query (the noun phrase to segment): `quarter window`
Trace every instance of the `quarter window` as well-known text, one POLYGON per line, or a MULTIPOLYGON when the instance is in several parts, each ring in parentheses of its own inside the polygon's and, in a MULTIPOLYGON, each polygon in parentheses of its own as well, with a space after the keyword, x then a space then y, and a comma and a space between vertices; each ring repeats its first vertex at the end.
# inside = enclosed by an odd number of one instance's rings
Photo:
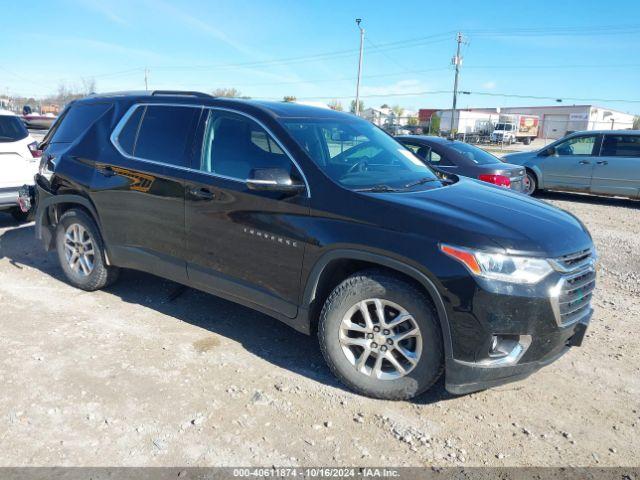
POLYGON ((145 111, 146 107, 140 106, 135 109, 135 110, 130 116, 127 122, 118 135, 118 142, 121 148, 128 154, 133 156, 135 145, 137 138, 140 125, 140 121, 145 111))
POLYGON ((606 135, 604 138, 603 144, 601 152, 601 156, 637 157, 640 157, 640 136, 626 135, 606 135))
POLYGON ((582 136, 580 137, 575 137, 568 140, 557 145, 555 149, 558 155, 565 156, 584 155, 589 156, 593 154, 593 151, 596 140, 596 136, 582 136))
MULTIPOLYGON (((196 123, 200 109, 186 106, 176 106, 148 105, 145 110, 132 153, 135 157, 178 166, 187 166, 186 151, 188 143, 196 123)), ((129 138, 132 133, 128 132, 129 138)))
POLYGON ((261 126, 254 121, 241 115, 227 112, 218 112, 211 110, 204 141, 200 170, 243 181, 249 178, 252 170, 257 169, 281 169, 285 171, 293 178, 300 179, 292 163, 275 141, 261 126))
POLYGON ((112 106, 108 103, 78 103, 72 105, 60 120, 57 125, 49 143, 72 143, 83 133, 100 117, 112 106))

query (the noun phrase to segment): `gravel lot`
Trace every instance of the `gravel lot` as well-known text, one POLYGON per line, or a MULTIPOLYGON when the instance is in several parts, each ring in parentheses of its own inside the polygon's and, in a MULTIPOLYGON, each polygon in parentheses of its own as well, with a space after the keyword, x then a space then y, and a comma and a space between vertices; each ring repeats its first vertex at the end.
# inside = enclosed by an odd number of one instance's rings
POLYGON ((341 388, 324 365, 315 341, 261 314, 191 289, 173 299, 176 284, 148 275, 128 270, 116 285, 103 292, 84 293, 65 284, 55 254, 45 254, 34 241, 33 224, 17 226, 8 215, 0 214, 0 415, 0 466, 45 465, 366 465, 523 465, 638 466, 640 446, 640 240, 640 202, 548 193, 544 199, 581 217, 593 234, 601 259, 594 318, 584 345, 523 382, 461 397, 449 396, 440 384, 414 402, 387 402, 360 397, 341 388))

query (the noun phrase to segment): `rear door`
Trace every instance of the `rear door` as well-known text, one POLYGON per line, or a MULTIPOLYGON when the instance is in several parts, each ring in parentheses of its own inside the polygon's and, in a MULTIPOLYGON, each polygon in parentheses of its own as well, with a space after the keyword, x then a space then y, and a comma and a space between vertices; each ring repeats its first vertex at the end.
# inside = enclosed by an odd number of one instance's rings
POLYGON ((596 159, 591 184, 591 193, 598 194, 624 196, 637 199, 640 195, 640 135, 622 134, 605 134, 600 152, 600 157, 596 159))
POLYGON ((591 134, 572 137, 555 145, 555 154, 547 156, 541 163, 541 167, 543 175, 544 188, 584 192, 589 192, 593 168, 597 159, 597 154, 599 146, 599 135, 591 134))
POLYGON ((186 187, 186 222, 189 281, 198 287, 237 301, 260 306, 290 318, 296 315, 305 242, 304 226, 309 214, 309 198, 308 191, 294 195, 248 189, 245 182, 253 168, 277 168, 286 170, 294 178, 302 181, 302 174, 281 145, 265 127, 252 118, 238 112, 210 109, 208 118, 203 128, 202 147, 194 159, 192 176, 186 187))
POLYGON ((132 107, 117 126, 112 138, 114 146, 110 155, 104 154, 96 165, 91 195, 100 216, 105 236, 115 263, 121 266, 140 269, 179 281, 186 279, 184 220, 185 177, 196 126, 202 109, 196 106, 147 104, 132 107))

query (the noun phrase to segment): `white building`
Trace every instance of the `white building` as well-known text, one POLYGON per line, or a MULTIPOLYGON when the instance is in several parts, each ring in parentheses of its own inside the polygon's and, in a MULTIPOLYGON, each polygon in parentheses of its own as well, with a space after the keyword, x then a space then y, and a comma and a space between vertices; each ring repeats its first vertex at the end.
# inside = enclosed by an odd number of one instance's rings
POLYGON ((371 122, 380 127, 387 126, 404 126, 408 124, 410 118, 416 117, 416 112, 404 110, 400 116, 396 115, 392 108, 386 107, 374 108, 376 107, 370 107, 364 109, 361 113, 361 117, 371 122))
MULTIPOLYGON (((634 115, 608 108, 592 105, 556 105, 552 106, 484 108, 471 108, 457 111, 453 127, 460 133, 473 131, 478 122, 489 121, 496 123, 499 114, 520 114, 535 115, 540 118, 539 137, 550 139, 560 138, 573 131, 596 130, 629 129, 633 128, 634 115)), ((451 110, 443 110, 438 113, 441 119, 440 125, 441 131, 448 132, 451 127, 451 110)))

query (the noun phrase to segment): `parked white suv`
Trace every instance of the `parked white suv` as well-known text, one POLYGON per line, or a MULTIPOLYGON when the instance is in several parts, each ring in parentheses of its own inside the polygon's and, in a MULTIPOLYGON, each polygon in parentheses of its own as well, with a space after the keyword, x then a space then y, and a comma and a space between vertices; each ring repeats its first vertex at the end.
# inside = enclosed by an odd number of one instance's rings
POLYGON ((29 213, 22 212, 18 203, 18 190, 24 185, 34 185, 34 175, 37 173, 40 153, 35 140, 30 134, 20 118, 12 112, 0 109, 0 211, 9 211, 17 221, 25 221, 28 217, 29 213))

